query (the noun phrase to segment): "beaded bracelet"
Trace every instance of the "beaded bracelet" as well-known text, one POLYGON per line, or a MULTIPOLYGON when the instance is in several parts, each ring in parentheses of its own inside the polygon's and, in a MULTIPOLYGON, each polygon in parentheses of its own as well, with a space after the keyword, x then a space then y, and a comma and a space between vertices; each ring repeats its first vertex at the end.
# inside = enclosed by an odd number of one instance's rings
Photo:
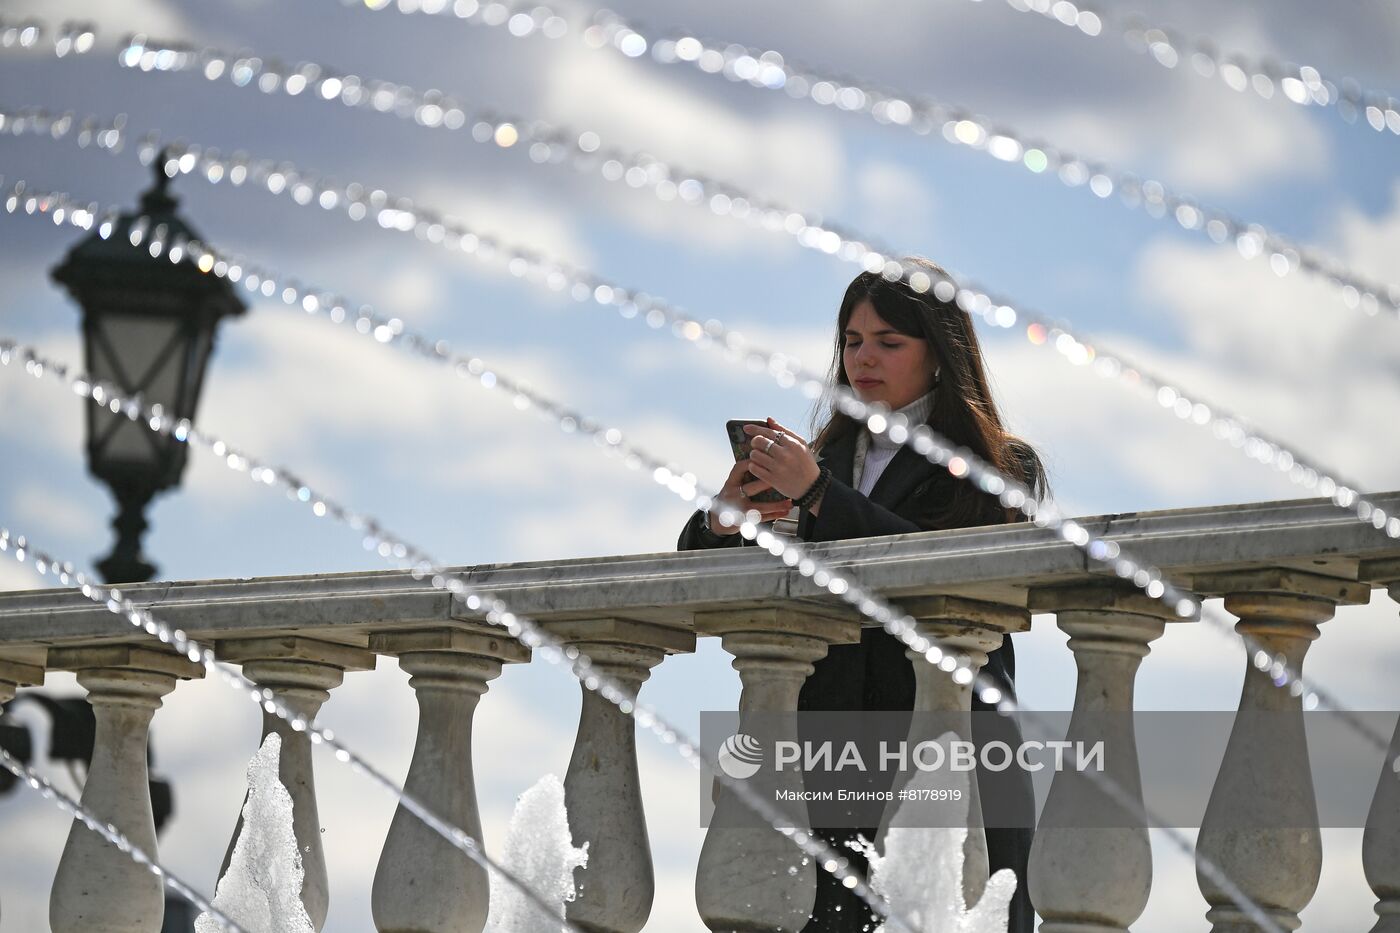
POLYGON ((708 513, 703 513, 701 522, 698 527, 700 540, 708 546, 716 546, 727 544, 730 536, 717 533, 711 528, 708 513))
POLYGON ((802 496, 793 501, 796 508, 807 510, 820 499, 831 482, 832 476, 831 469, 822 466, 819 476, 802 496))

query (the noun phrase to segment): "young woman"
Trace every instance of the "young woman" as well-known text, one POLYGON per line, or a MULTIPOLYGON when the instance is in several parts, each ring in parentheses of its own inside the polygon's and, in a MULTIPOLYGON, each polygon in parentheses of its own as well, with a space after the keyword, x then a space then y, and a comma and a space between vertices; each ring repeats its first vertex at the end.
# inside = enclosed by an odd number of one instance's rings
MULTIPOLYGON (((799 505, 798 537, 813 542, 994 524, 1016 520, 1016 514, 973 485, 959 480, 913 451, 894 444, 833 408, 824 413, 811 444, 775 421, 745 427, 752 440, 749 459, 737 463, 726 479, 719 497, 772 521, 799 505), (785 497, 779 502, 754 502, 749 498, 771 488, 785 497)), ((839 307, 831 381, 868 403, 879 402, 963 446, 1006 475, 1024 481, 1039 497, 1046 491, 1042 467, 1032 448, 1006 431, 993 401, 980 348, 970 317, 955 305, 876 274, 862 273, 850 284, 839 307)), ((833 646, 803 686, 799 710, 912 710, 914 694, 913 667, 899 641, 879 628, 865 628, 859 645, 833 646)), ((1025 885, 1032 830, 989 827, 986 831, 990 871, 1009 866, 1016 872, 1019 887, 1011 909, 1010 933, 1032 933, 1034 916, 1025 885)), ((871 930, 876 926, 867 907, 822 871, 813 918, 805 933, 871 930)), ((736 527, 722 524, 717 513, 696 512, 682 531, 678 545, 681 550, 746 544, 736 527)), ((1014 698, 1014 655, 1009 636, 983 670, 1014 698)), ((1028 780, 995 794, 998 800, 1017 799, 1034 813, 1028 780)), ((818 831, 863 870, 862 860, 844 846, 852 831, 818 831)), ((1007 779, 978 770, 979 783, 1007 779)), ((928 260, 913 260, 932 272, 942 272, 928 260)), ((990 709, 974 697, 974 710, 990 709)), ((974 726, 974 741, 985 741, 974 726)))

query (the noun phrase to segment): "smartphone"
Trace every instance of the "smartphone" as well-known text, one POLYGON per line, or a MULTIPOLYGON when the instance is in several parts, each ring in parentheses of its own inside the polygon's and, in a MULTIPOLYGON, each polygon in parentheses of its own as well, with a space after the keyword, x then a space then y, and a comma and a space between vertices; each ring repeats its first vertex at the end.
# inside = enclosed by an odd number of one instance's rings
MULTIPOLYGON (((745 425, 752 424, 767 427, 767 421, 763 419, 753 420, 745 420, 738 419, 727 421, 726 426, 728 435, 736 462, 748 459, 751 439, 743 430, 745 425)), ((752 502, 778 502, 788 498, 776 490, 770 489, 749 497, 752 502)))

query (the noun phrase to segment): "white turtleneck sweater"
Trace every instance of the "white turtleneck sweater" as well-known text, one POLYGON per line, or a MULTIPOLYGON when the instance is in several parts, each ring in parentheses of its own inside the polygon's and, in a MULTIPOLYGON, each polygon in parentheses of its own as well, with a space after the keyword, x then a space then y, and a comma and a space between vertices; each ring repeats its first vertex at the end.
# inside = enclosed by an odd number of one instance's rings
MULTIPOLYGON (((902 445, 892 442, 886 432, 874 437, 869 430, 863 428, 857 437, 853 471, 853 483, 858 491, 868 497, 882 474, 902 445)), ((909 428, 925 423, 932 409, 936 389, 894 412, 905 416, 909 428)))

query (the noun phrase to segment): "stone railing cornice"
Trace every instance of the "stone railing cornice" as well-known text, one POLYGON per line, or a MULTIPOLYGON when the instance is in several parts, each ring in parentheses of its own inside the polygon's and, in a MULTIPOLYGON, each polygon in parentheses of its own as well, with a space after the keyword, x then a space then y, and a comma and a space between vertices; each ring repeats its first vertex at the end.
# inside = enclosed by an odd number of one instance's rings
MULTIPOLYGON (((847 618, 850 610, 798 573, 747 547, 711 551, 631 555, 455 568, 469 584, 497 593, 517 611, 545 621, 612 617, 689 628, 694 611, 756 606, 789 599, 807 611, 847 618)), ((1356 581, 1362 563, 1400 558, 1400 544, 1322 500, 1298 500, 1091 517, 1081 522, 1091 533, 1117 541, 1126 550, 1189 585, 1191 575, 1270 566, 1286 566, 1356 581)), ((447 625, 472 619, 445 594, 401 571, 371 571, 232 580, 155 583, 123 588, 128 597, 196 636, 236 637, 292 631, 363 645, 370 631, 447 625)), ((835 542, 813 547, 816 554, 890 598, 941 592, 1024 606, 1031 588, 1099 580, 1113 573, 1046 529, 1023 524, 835 542)), ((133 637, 109 613, 70 589, 0 594, 0 649, 133 637)), ((1400 492, 1371 497, 1389 513, 1400 513, 1400 492)))

